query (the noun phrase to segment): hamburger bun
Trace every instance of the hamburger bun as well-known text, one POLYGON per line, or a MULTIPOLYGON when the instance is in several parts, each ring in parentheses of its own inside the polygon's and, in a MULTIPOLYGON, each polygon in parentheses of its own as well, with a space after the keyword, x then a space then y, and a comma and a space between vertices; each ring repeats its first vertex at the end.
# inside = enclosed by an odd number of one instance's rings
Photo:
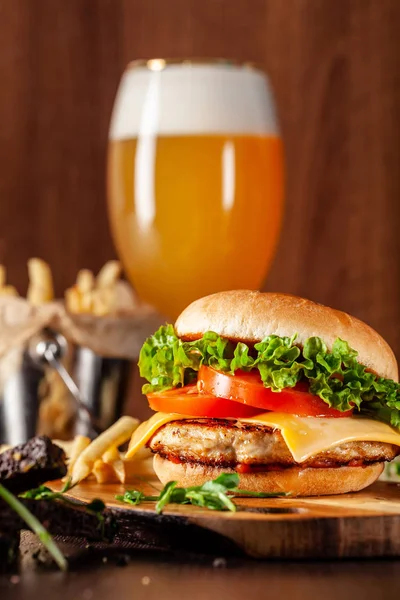
MULTIPOLYGON (((288 492, 293 496, 311 496, 340 494, 359 491, 375 482, 383 471, 383 463, 374 463, 364 467, 312 468, 290 468, 279 471, 275 471, 239 474, 239 489, 266 493, 283 492, 288 492)), ((201 485, 206 482, 214 479, 223 473, 233 473, 234 469, 207 466, 195 463, 174 463, 156 454, 153 460, 153 466, 156 474, 163 484, 177 480, 178 486, 185 487, 201 485)))
POLYGON ((370 326, 346 313, 289 294, 267 293, 248 290, 235 290, 213 294, 195 301, 188 306, 177 319, 175 327, 178 336, 187 340, 199 339, 206 331, 212 331, 231 340, 255 343, 272 334, 289 337, 297 333, 296 343, 302 346, 308 337, 319 336, 331 351, 334 341, 338 338, 347 341, 351 347, 358 352, 358 361, 379 376, 398 381, 398 371, 397 362, 393 352, 385 340, 370 326))

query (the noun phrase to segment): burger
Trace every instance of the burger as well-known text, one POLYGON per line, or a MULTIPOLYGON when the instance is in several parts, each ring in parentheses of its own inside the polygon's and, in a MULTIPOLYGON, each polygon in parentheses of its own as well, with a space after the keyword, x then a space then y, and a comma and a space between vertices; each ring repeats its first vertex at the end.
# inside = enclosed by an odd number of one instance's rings
POLYGON ((137 429, 130 443, 127 457, 132 457, 145 445, 154 453, 154 469, 161 482, 176 481, 183 487, 200 485, 222 473, 238 472, 241 489, 268 493, 288 492, 296 496, 336 494, 361 490, 375 481, 382 472, 385 461, 392 461, 400 451, 400 391, 397 362, 391 349, 382 337, 368 325, 350 315, 292 295, 236 290, 211 295, 193 302, 180 315, 175 324, 163 326, 143 344, 139 362, 140 373, 147 381, 143 389, 155 414, 137 429))

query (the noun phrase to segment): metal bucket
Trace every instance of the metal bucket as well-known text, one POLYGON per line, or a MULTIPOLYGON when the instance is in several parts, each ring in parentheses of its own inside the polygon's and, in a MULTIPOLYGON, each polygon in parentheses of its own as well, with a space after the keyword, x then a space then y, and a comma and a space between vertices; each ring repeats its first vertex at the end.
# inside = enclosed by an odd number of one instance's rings
POLYGON ((33 340, 25 353, 19 370, 6 381, 0 401, 0 444, 17 445, 36 435, 39 417, 39 387, 45 376, 45 368, 56 368, 77 405, 76 420, 74 426, 74 433, 94 437, 121 416, 128 389, 132 363, 129 360, 101 357, 88 348, 75 347, 75 358, 71 376, 65 369, 60 360, 67 348, 67 340, 58 334, 45 330, 41 336, 33 340))
MULTIPOLYGON (((74 367, 74 377, 80 392, 82 401, 90 412, 100 430, 105 430, 121 416, 132 370, 131 361, 122 359, 101 357, 88 348, 80 347, 76 351, 76 357, 74 367)), ((75 423, 75 434, 91 436, 91 423, 87 413, 78 408, 78 417, 75 423)))
POLYGON ((24 442, 36 435, 39 413, 39 387, 41 382, 44 377, 44 369, 33 361, 30 355, 26 352, 23 357, 22 363, 18 371, 11 376, 5 383, 2 396, 0 399, 0 444, 16 445, 24 442))

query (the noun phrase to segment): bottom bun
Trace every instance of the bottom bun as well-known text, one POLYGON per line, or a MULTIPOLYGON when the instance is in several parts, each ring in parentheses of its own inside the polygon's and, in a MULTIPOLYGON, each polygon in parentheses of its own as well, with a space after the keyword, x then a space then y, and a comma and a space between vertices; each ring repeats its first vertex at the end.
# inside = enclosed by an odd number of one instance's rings
MULTIPOLYGON (((380 476, 384 467, 383 463, 374 463, 365 467, 311 468, 290 468, 279 471, 275 471, 239 474, 239 489, 268 493, 281 492, 289 492, 294 496, 315 496, 339 494, 358 491, 372 484, 380 476)), ((153 462, 154 469, 160 481, 164 484, 170 481, 177 481, 179 486, 184 487, 201 485, 205 482, 216 478, 222 473, 233 473, 234 469, 207 466, 195 463, 174 463, 155 454, 153 462)))

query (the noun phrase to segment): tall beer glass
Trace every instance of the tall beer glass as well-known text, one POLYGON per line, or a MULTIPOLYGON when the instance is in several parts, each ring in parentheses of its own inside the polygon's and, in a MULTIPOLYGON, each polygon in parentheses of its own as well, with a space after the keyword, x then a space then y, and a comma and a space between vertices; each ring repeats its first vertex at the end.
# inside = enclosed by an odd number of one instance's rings
POLYGON ((258 289, 272 262, 281 222, 283 195, 283 153, 272 96, 266 75, 256 68, 224 61, 200 62, 154 60, 132 63, 125 71, 116 98, 111 122, 108 161, 108 204, 113 237, 128 276, 142 299, 154 305, 166 316, 173 318, 191 301, 206 294, 229 289, 241 288, 258 289))

